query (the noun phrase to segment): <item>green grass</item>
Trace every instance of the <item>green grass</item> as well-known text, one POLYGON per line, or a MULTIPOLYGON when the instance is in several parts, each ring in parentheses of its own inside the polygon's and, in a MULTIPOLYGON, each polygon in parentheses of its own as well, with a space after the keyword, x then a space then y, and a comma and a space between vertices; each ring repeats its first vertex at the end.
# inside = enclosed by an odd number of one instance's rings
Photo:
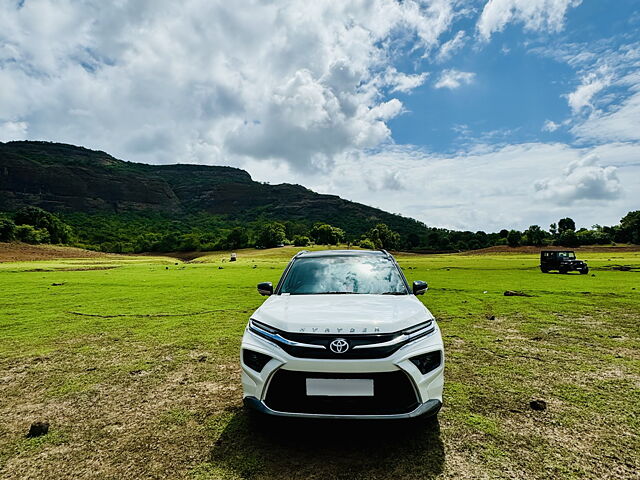
POLYGON ((447 355, 445 401, 438 423, 298 422, 256 422, 241 407, 238 354, 241 335, 249 315, 263 301, 254 288, 259 281, 277 281, 294 248, 240 251, 238 263, 221 262, 229 256, 221 252, 186 263, 163 257, 114 257, 0 264, 0 446, 0 476, 4 478, 56 477, 240 479, 250 478, 632 478, 640 468, 640 273, 610 270, 608 264, 640 265, 639 252, 582 254, 592 269, 589 275, 540 274, 535 255, 399 255, 399 260, 409 280, 427 280, 431 289, 420 299, 435 313, 443 333, 447 355), (31 421, 46 420, 52 424, 49 435, 36 439, 24 439, 31 421), (545 399, 548 410, 534 413, 528 405, 531 399, 545 399), (504 297, 504 290, 521 290, 531 297, 504 297))

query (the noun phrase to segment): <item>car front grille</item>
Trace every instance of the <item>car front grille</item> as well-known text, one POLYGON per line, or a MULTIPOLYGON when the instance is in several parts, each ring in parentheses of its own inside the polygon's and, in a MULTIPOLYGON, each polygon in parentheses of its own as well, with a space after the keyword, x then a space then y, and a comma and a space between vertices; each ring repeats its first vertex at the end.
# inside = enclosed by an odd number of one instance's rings
POLYGON ((281 335, 286 339, 301 343, 324 346, 324 349, 312 349, 304 347, 293 346, 284 344, 280 346, 288 353, 293 356, 301 358, 310 358, 361 359, 384 358, 392 354, 401 347, 404 343, 383 347, 375 347, 363 349, 353 348, 360 345, 369 345, 388 342, 402 334, 375 334, 369 335, 365 334, 347 335, 305 334, 299 334, 287 332, 282 332, 281 335), (330 343, 339 337, 347 341, 349 348, 345 353, 334 353, 329 347, 330 343))
POLYGON ((403 331, 391 333, 357 334, 334 334, 296 333, 277 330, 252 321, 250 328, 252 332, 276 344, 290 355, 300 358, 325 359, 363 359, 386 358, 408 343, 435 332, 435 325, 433 321, 429 321, 414 327, 414 331, 410 333, 403 331), (344 340, 349 347, 340 353, 333 351, 330 347, 331 343, 339 339, 344 340))
POLYGON ((291 371, 282 369, 275 372, 267 388, 265 403, 272 410, 289 413, 341 415, 389 415, 407 413, 416 409, 419 403, 415 389, 409 377, 405 372, 400 370, 389 372, 365 373, 326 373, 291 371), (365 396, 306 396, 306 378, 357 379, 373 379, 374 385, 374 395, 369 397, 365 396))

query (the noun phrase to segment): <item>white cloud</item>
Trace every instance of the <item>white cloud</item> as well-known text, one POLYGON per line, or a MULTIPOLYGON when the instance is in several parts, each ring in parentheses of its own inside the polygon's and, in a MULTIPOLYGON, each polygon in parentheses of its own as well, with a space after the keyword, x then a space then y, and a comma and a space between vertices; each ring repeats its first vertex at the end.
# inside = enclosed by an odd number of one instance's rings
POLYGON ((633 141, 640 140, 640 98, 640 42, 629 42, 628 34, 622 33, 617 36, 588 43, 575 43, 553 44, 532 49, 531 52, 565 63, 576 70, 581 80, 574 91, 565 96, 574 115, 561 124, 566 125, 573 124, 570 130, 581 143, 633 141))
POLYGON ((377 81, 377 86, 380 88, 388 87, 390 89, 390 93, 397 93, 395 92, 408 93, 422 85, 429 76, 429 72, 424 72, 417 74, 407 74, 399 71, 393 66, 387 68, 384 74, 378 76, 377 81))
POLYGON ((27 138, 28 126, 26 122, 14 122, 9 121, 0 123, 0 142, 6 142, 12 140, 23 140, 27 138))
POLYGON ((0 2, 0 124, 8 122, 29 123, 28 137, 67 142, 102 149, 126 159, 155 163, 182 162, 229 163, 242 164, 252 159, 282 159, 301 169, 331 164, 335 155, 355 149, 372 147, 390 139, 386 122, 403 111, 402 104, 392 96, 396 92, 408 93, 426 81, 426 72, 400 72, 394 65, 396 49, 410 39, 414 48, 426 54, 437 48, 440 36, 448 29, 455 14, 452 0, 416 1, 379 0, 344 2, 248 2, 240 6, 226 1, 190 0, 178 3, 167 0, 128 2, 29 0, 20 9, 15 2, 0 2))
POLYGON ((574 114, 580 112, 583 108, 588 107, 592 108, 593 106, 591 102, 592 98, 603 89, 610 85, 612 79, 608 76, 601 76, 595 73, 591 73, 583 78, 581 85, 574 91, 567 95, 568 103, 574 114))
POLYGON ((493 33, 502 31, 508 23, 513 22, 522 23, 526 30, 556 32, 562 30, 564 19, 568 9, 579 5, 582 0, 488 0, 477 23, 477 29, 481 38, 488 41, 493 33))
POLYGON ((451 56, 462 48, 466 42, 466 34, 464 30, 461 30, 456 33, 455 37, 448 41, 442 44, 440 48, 436 57, 437 61, 443 62, 451 57, 451 56))
POLYGON ((571 130, 575 135, 584 140, 605 142, 628 141, 640 141, 640 92, 632 95, 617 106, 607 112, 598 111, 589 116, 585 121, 574 126, 571 130))
POLYGON ((453 69, 448 69, 443 71, 437 82, 435 84, 435 88, 444 88, 455 89, 465 84, 470 84, 475 78, 475 73, 458 71, 453 69))
POLYGON ((545 226, 567 216, 574 218, 580 227, 596 224, 614 224, 631 209, 628 200, 640 197, 640 145, 627 143, 603 145, 590 149, 576 148, 563 144, 530 143, 498 147, 483 146, 451 156, 440 155, 401 145, 389 146, 375 153, 353 152, 339 156, 332 172, 301 174, 286 168, 273 169, 259 162, 253 162, 249 167, 255 177, 277 183, 282 182, 300 183, 322 193, 337 194, 349 199, 413 217, 430 225, 459 229, 494 231, 504 228, 524 229, 532 224, 545 226), (567 192, 561 190, 563 182, 571 185, 567 192), (590 155, 596 156, 602 160, 596 163, 590 155), (539 189, 546 179, 548 184, 539 189))
POLYGON ((620 181, 617 175, 617 168, 613 166, 607 166, 603 167, 598 165, 599 158, 595 153, 570 162, 560 175, 545 179, 536 182, 535 187, 538 198, 549 200, 561 204, 570 204, 579 200, 611 200, 620 197, 622 190, 620 181))
POLYGON ((546 120, 542 128, 542 131, 550 132, 554 132, 555 131, 561 127, 561 124, 559 124, 551 120, 546 120))

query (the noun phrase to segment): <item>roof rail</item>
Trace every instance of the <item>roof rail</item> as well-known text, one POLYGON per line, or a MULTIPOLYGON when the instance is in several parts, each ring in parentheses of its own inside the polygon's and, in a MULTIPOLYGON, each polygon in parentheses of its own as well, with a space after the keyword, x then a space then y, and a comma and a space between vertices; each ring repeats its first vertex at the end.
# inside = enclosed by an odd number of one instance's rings
POLYGON ((303 250, 299 251, 299 252, 295 254, 293 258, 295 258, 305 253, 306 253, 310 252, 307 250, 303 250))

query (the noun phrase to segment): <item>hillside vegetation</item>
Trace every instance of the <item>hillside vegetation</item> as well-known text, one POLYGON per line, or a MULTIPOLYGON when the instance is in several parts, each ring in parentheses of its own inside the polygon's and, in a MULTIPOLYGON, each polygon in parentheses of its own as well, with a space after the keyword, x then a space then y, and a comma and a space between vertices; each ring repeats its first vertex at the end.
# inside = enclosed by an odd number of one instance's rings
MULTIPOLYGON (((151 165, 122 161, 102 152, 64 144, 25 141, 0 143, 0 211, 14 211, 25 206, 34 206, 63 214, 99 214, 102 219, 112 219, 114 214, 124 214, 133 221, 145 218, 178 222, 185 216, 207 214, 216 216, 219 222, 249 222, 261 219, 272 219, 284 221, 299 221, 308 226, 320 221, 333 224, 352 234, 360 233, 381 222, 404 234, 420 231, 425 227, 418 222, 331 195, 318 194, 302 186, 289 184, 271 185, 253 181, 246 171, 232 167, 178 164, 174 165, 151 165)), ((83 215, 69 216, 72 221, 81 222, 83 215)))

